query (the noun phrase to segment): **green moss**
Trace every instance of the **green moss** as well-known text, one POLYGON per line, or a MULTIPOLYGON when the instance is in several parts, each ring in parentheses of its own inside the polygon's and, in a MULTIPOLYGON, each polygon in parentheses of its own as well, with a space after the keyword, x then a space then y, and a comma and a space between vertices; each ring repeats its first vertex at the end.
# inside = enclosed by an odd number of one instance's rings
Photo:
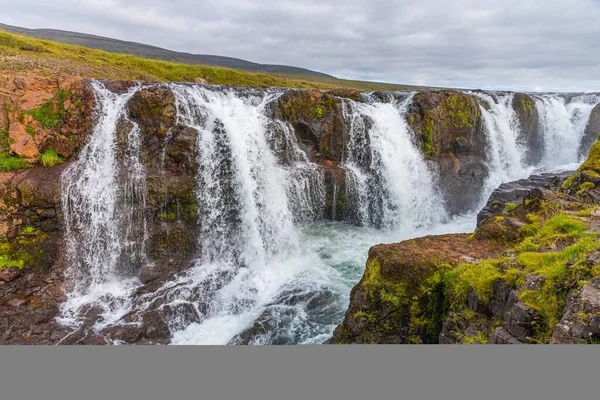
POLYGON ((538 215, 529 215, 529 218, 532 222, 519 230, 519 236, 525 239, 514 248, 519 252, 536 250, 543 246, 548 246, 560 240, 564 241, 578 237, 587 229, 585 223, 565 214, 561 214, 547 220, 546 222, 542 223, 538 215))
POLYGON ((158 214, 158 216, 159 220, 164 221, 174 221, 178 218, 177 217, 176 213, 172 212, 167 213, 163 212, 162 212, 158 214))
POLYGON ((479 299, 487 305, 493 293, 493 285, 496 280, 502 278, 503 274, 499 270, 497 265, 501 262, 497 260, 486 260, 475 264, 463 264, 445 274, 446 292, 451 304, 458 305, 466 303, 468 292, 472 289, 479 299))
POLYGON ((530 97, 525 95, 521 95, 520 97, 519 95, 519 106, 522 112, 526 114, 531 116, 535 114, 536 112, 536 108, 534 100, 530 97))
POLYGON ((11 156, 7 153, 2 153, 0 156, 0 171, 6 172, 24 169, 31 167, 32 165, 25 160, 20 157, 15 156, 11 156))
POLYGON ((575 215, 581 217, 587 217, 591 216, 592 212, 596 210, 598 207, 599 206, 594 206, 589 208, 577 211, 575 215))
POLYGON ((67 112, 65 109, 65 101, 73 96, 70 91, 63 90, 59 90, 57 95, 45 102, 42 106, 25 112, 25 114, 29 115, 39 122, 42 127, 48 129, 54 128, 60 124, 67 112))
POLYGON ((522 203, 506 203, 505 206, 505 210, 508 211, 515 209, 515 208, 521 204, 522 203))
POLYGON ((41 164, 46 167, 51 167, 60 164, 64 162, 64 159, 56 154, 57 153, 52 150, 49 149, 45 151, 39 157, 41 164))
POLYGON ((39 262, 40 256, 44 254, 41 244, 46 240, 47 235, 41 231, 30 226, 25 226, 16 237, 10 240, 6 238, 0 238, 0 269, 4 268, 15 267, 22 268, 26 266, 40 267, 39 262))
POLYGON ((311 92, 294 92, 284 98, 280 99, 280 103, 283 117, 291 121, 312 120, 319 120, 333 113, 335 105, 335 97, 329 94, 316 91, 311 92))
POLYGON ((426 112, 424 119, 422 130, 423 135, 422 136, 423 150, 426 158, 430 158, 439 157, 439 152, 435 149, 434 141, 438 139, 439 133, 436 129, 434 133, 435 125, 433 118, 426 112))
POLYGON ((453 126, 460 129, 473 129, 475 122, 472 115, 471 104, 471 100, 469 96, 461 93, 454 93, 447 98, 443 105, 447 114, 450 118, 453 126))

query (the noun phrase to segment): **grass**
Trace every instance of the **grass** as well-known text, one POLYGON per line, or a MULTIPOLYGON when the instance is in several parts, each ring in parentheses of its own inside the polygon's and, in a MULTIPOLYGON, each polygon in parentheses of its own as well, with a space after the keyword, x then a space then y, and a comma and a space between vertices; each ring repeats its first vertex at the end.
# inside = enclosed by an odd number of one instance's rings
POLYGON ((271 87, 281 87, 315 89, 336 89, 343 88, 367 91, 384 90, 400 90, 421 88, 416 86, 357 81, 323 77, 311 77, 296 75, 259 73, 211 66, 186 64, 142 58, 130 55, 110 53, 105 51, 33 38, 0 31, 0 69, 15 70, 32 69, 32 64, 39 69, 47 69, 91 78, 106 79, 126 79, 150 81, 170 81, 191 82, 198 78, 204 79, 211 84, 226 84, 271 87))
POLYGON ((46 150, 46 151, 39 155, 40 161, 44 167, 51 167, 59 164, 65 161, 64 160, 64 159, 59 156, 52 150, 46 150))
MULTIPOLYGON (((483 260, 476 263, 467 263, 445 273, 444 280, 446 293, 452 309, 463 307, 467 300, 468 294, 472 289, 483 304, 488 304, 492 297, 495 281, 501 278, 510 288, 519 288, 526 280, 526 275, 530 274, 543 277, 544 281, 539 288, 521 290, 519 296, 521 301, 538 312, 540 320, 535 322, 535 334, 532 340, 543 343, 547 342, 554 326, 559 320, 566 301, 568 289, 575 285, 580 287, 600 271, 600 266, 589 266, 586 261, 588 255, 600 245, 597 233, 588 233, 586 224, 571 215, 559 214, 543 221, 539 215, 529 214, 530 223, 523 227, 519 233, 523 240, 510 251, 515 253, 515 259, 504 258, 483 260)), ((592 208, 584 211, 591 213, 592 208)))
POLYGON ((0 156, 0 171, 6 172, 23 169, 31 167, 32 165, 23 159, 19 157, 15 156, 11 156, 6 153, 2 153, 0 156))

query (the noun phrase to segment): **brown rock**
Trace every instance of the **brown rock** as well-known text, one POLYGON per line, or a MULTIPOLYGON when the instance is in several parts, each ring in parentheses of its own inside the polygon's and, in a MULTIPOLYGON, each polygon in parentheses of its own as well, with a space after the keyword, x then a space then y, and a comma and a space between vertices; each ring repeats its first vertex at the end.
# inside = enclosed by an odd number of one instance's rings
POLYGON ((0 280, 4 281, 5 282, 10 282, 14 280, 22 275, 22 269, 21 269, 17 267, 12 267, 10 268, 5 268, 1 270, 0 271, 0 280))

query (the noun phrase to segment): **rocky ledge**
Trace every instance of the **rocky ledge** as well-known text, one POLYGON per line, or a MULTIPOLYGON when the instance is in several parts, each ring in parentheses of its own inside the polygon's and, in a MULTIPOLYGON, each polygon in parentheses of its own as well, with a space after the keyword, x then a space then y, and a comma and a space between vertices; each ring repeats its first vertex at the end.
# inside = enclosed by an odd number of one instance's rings
POLYGON ((521 202, 483 220, 472 235, 429 236, 396 244, 380 245, 371 248, 363 278, 352 290, 350 304, 342 324, 337 327, 329 343, 479 343, 502 344, 537 343, 598 343, 600 339, 600 224, 600 174, 600 142, 591 149, 589 159, 557 189, 538 188, 530 189, 521 202))
MULTIPOLYGON (((0 205, 0 343, 106 343, 105 337, 129 343, 165 343, 169 337, 161 312, 169 312, 156 303, 141 318, 142 326, 129 325, 101 335, 91 334, 85 326, 73 333, 53 320, 64 295, 65 250, 63 241, 64 223, 61 201, 61 174, 75 159, 91 134, 96 116, 96 99, 88 80, 68 75, 11 71, 0 74, 0 205)), ((176 122, 174 95, 167 85, 140 84, 141 88, 127 103, 128 118, 120 121, 117 128, 116 156, 121 162, 127 151, 127 138, 136 122, 141 134, 140 161, 145 168, 147 196, 144 204, 134 204, 148 221, 148 264, 133 266, 143 284, 138 294, 151 293, 166 280, 188 268, 198 250, 197 235, 199 224, 195 202, 195 145, 198 132, 176 122)), ((480 187, 487 175, 481 111, 474 96, 451 90, 433 90, 416 93, 408 114, 408 121, 427 160, 438 168, 450 212, 460 212, 470 208, 480 196, 474 188, 480 187)), ((286 90, 267 110, 272 116, 292 126, 303 149, 324 173, 326 194, 324 218, 351 221, 353 212, 345 195, 345 171, 341 166, 349 133, 344 123, 344 107, 348 101, 365 101, 361 93, 347 90, 323 91, 286 90)), ((465 260, 479 260, 486 256, 473 243, 494 254, 507 250, 508 244, 497 242, 499 233, 512 238, 520 225, 529 223, 524 215, 520 218, 509 216, 506 223, 482 224, 476 239, 464 237, 455 244, 448 237, 447 249, 435 260, 445 267, 430 271, 431 260, 423 259, 408 279, 391 271, 395 264, 386 262, 384 249, 372 250, 372 259, 381 259, 379 266, 370 261, 368 290, 355 289, 352 295, 374 300, 373 307, 380 307, 379 313, 369 314, 370 306, 356 308, 357 318, 366 313, 359 325, 354 324, 347 334, 342 341, 349 341, 377 325, 377 321, 400 315, 390 326, 406 326, 405 316, 421 315, 417 312, 388 313, 405 307, 406 296, 419 297, 422 293, 413 291, 413 284, 422 278, 429 282, 449 276, 445 269, 459 265, 465 260), (383 294, 383 303, 377 296, 383 294)), ((529 95, 518 95, 513 106, 524 129, 524 142, 535 143, 539 135, 529 95)), ((570 182, 587 201, 599 201, 600 197, 593 187, 597 177, 589 167, 570 182)), ((367 341, 416 341, 421 335, 421 328, 403 335, 382 332, 367 341)), ((448 312, 444 297, 440 297, 441 307, 422 341, 434 341, 440 324, 437 318, 448 312)), ((106 81, 106 87, 115 92, 122 92, 139 83, 128 81, 106 81)), ((285 140, 279 140, 280 148, 274 149, 282 163, 290 162, 285 140)), ((418 254, 419 240, 410 243, 416 248, 402 250, 402 254, 418 254)), ((374 93, 372 97, 390 99, 391 93, 374 93)), ((436 293, 445 283, 434 283, 429 289, 436 293)), ((193 311, 187 314, 192 322, 199 317, 193 311)), ((89 310, 90 323, 96 318, 95 310, 89 310)), ((369 169, 370 159, 359 160, 369 169)), ((236 88, 247 91, 263 89, 236 88)))

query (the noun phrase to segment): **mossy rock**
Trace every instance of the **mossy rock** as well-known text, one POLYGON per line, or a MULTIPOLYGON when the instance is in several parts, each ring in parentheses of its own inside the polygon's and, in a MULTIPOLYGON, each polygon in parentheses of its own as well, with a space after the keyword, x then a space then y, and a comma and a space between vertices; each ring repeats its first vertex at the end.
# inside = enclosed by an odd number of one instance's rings
POLYGON ((481 113, 477 100, 473 97, 464 93, 452 90, 434 90, 421 92, 415 95, 412 103, 409 109, 408 120, 410 126, 417 136, 426 157, 433 158, 452 152, 460 154, 475 154, 484 156, 484 136, 481 130, 481 113))
POLYGON ((175 97, 170 87, 157 85, 143 88, 136 92, 129 101, 127 105, 130 117, 141 126, 140 128, 144 134, 152 136, 165 136, 170 128, 174 127, 176 120, 176 116, 175 97))
POLYGON ((521 93, 516 93, 513 98, 512 106, 515 111, 520 130, 520 137, 517 139, 526 147, 526 158, 525 160, 528 165, 537 165, 541 160, 543 148, 543 138, 539 123, 539 115, 535 101, 531 96, 521 93))
POLYGON ((287 92, 276 101, 274 116, 290 123, 293 127, 299 141, 314 161, 330 160, 336 162, 342 161, 344 148, 344 121, 341 109, 341 99, 331 92, 292 90, 287 92))

